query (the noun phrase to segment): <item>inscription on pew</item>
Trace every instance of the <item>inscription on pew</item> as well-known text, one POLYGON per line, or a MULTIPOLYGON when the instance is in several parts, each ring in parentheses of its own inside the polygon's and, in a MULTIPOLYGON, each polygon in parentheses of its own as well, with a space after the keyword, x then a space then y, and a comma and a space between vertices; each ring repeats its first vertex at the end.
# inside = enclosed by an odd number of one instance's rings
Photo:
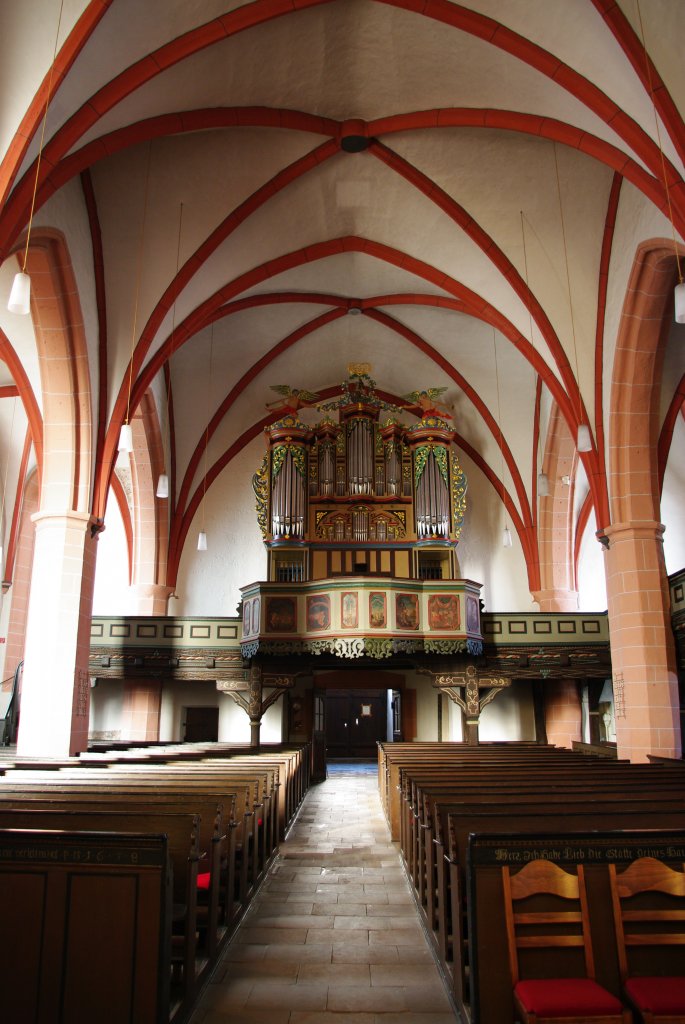
MULTIPOLYGON (((621 992, 613 927, 608 863, 625 865, 640 857, 649 856, 678 867, 685 857, 685 830, 632 830, 557 832, 541 834, 510 833, 470 834, 468 846, 468 935, 470 974, 470 1024, 489 1024, 513 1019, 512 983, 509 972, 501 874, 505 863, 520 866, 533 859, 547 859, 571 871, 574 865, 584 864, 597 980, 616 996, 621 992)), ((548 962, 537 976, 555 976, 555 962, 548 962)))
POLYGON ((20 860, 37 862, 46 861, 57 863, 91 863, 103 865, 117 865, 158 866, 164 862, 161 853, 153 849, 143 849, 131 847, 122 847, 117 849, 101 846, 63 845, 58 838, 54 844, 44 844, 40 847, 29 844, 19 845, 0 843, 0 860, 20 860))
POLYGON ((531 843, 530 837, 520 840, 507 837, 506 843, 499 842, 497 838, 482 836, 473 836, 469 855, 471 866, 523 864, 536 859, 548 860, 561 865, 566 864, 619 863, 628 862, 641 857, 651 857, 662 860, 685 860, 685 835, 676 832, 672 837, 661 832, 658 839, 650 838, 641 846, 636 846, 632 836, 629 844, 614 838, 600 839, 593 837, 589 839, 573 834, 568 834, 556 840, 538 839, 531 843))

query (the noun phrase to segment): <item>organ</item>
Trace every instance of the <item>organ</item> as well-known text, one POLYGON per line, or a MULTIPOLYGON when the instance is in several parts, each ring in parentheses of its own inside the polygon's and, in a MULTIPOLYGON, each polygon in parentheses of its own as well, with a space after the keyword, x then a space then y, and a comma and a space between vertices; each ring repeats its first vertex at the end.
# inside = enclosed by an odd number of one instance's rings
POLYGON ((265 430, 268 446, 261 469, 254 479, 258 516, 267 551, 269 580, 294 582, 352 575, 414 579, 454 579, 457 575, 456 548, 464 520, 467 482, 454 445, 455 434, 442 409, 425 401, 422 418, 410 427, 400 421, 401 408, 381 398, 367 370, 353 367, 339 398, 318 408, 326 414, 311 426, 299 419, 298 408, 284 404, 284 415, 265 430))
POLYGON ((241 650, 246 659, 261 654, 327 653, 346 658, 387 658, 399 653, 481 654, 480 585, 460 578, 456 551, 465 515, 467 482, 458 457, 448 411, 436 399, 438 390, 412 393, 410 406, 398 406, 378 391, 366 363, 350 367, 339 397, 322 404, 315 395, 280 386, 282 414, 265 430, 267 449, 260 469, 253 479, 259 521, 267 553, 267 579, 241 588, 243 623, 241 650), (298 412, 303 404, 315 404, 322 417, 311 424, 298 412), (423 415, 410 426, 403 422, 403 409, 418 407, 423 415))

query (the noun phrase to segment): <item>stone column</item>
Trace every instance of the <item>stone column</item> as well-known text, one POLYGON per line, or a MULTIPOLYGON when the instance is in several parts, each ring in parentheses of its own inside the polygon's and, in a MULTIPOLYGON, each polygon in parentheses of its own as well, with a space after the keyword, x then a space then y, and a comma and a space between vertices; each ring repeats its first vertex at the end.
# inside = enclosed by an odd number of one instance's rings
POLYGON ((582 737, 582 721, 581 704, 577 682, 573 679, 544 681, 543 685, 547 742, 570 749, 574 740, 580 741, 582 737))
POLYGON ((564 589, 544 589, 538 591, 532 592, 532 597, 538 604, 541 612, 545 613, 562 612, 567 612, 574 613, 578 611, 578 592, 574 590, 564 589))
POLYGON ((88 663, 94 577, 98 535, 91 530, 92 518, 87 514, 72 511, 67 513, 39 512, 32 517, 35 524, 35 542, 27 626, 18 743, 18 755, 62 758, 86 750, 88 741, 90 686, 88 663))
POLYGON ((160 680, 153 679, 143 680, 129 680, 124 680, 124 697, 122 713, 122 739, 137 741, 153 741, 159 739, 159 725, 162 685, 160 680))
POLYGON ((617 744, 618 756, 635 761, 645 761, 649 753, 678 758, 682 751, 679 721, 679 705, 675 648, 670 619, 670 600, 663 551, 663 525, 654 521, 616 523, 603 531, 609 543, 605 556, 617 744))
POLYGON ((168 600, 174 588, 160 584, 133 584, 129 589, 133 599, 133 610, 132 614, 141 616, 145 615, 164 616, 168 615, 168 600))

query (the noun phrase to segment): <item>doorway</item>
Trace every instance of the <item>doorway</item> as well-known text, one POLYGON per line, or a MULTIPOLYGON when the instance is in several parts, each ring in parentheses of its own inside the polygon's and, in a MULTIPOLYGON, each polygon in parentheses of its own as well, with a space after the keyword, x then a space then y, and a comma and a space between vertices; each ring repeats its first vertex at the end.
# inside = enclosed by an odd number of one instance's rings
POLYGON ((184 709, 185 726, 183 738, 184 742, 218 742, 219 707, 199 706, 197 707, 188 707, 184 709))
POLYGON ((387 740, 388 728, 387 703, 387 689, 365 689, 345 690, 327 689, 326 694, 326 705, 325 728, 327 757, 332 758, 374 758, 377 754, 377 742, 387 740))

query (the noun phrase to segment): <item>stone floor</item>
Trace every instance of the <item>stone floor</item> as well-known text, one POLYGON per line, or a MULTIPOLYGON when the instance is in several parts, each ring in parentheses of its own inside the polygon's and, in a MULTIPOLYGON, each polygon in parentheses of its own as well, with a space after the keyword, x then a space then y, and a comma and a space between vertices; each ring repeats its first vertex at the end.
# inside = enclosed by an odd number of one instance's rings
POLYGON ((329 778, 309 790, 292 829, 256 898, 226 950, 191 1019, 191 1024, 455 1024, 456 1019, 427 941, 395 846, 391 842, 379 801, 375 764, 340 763, 329 766, 329 778))

